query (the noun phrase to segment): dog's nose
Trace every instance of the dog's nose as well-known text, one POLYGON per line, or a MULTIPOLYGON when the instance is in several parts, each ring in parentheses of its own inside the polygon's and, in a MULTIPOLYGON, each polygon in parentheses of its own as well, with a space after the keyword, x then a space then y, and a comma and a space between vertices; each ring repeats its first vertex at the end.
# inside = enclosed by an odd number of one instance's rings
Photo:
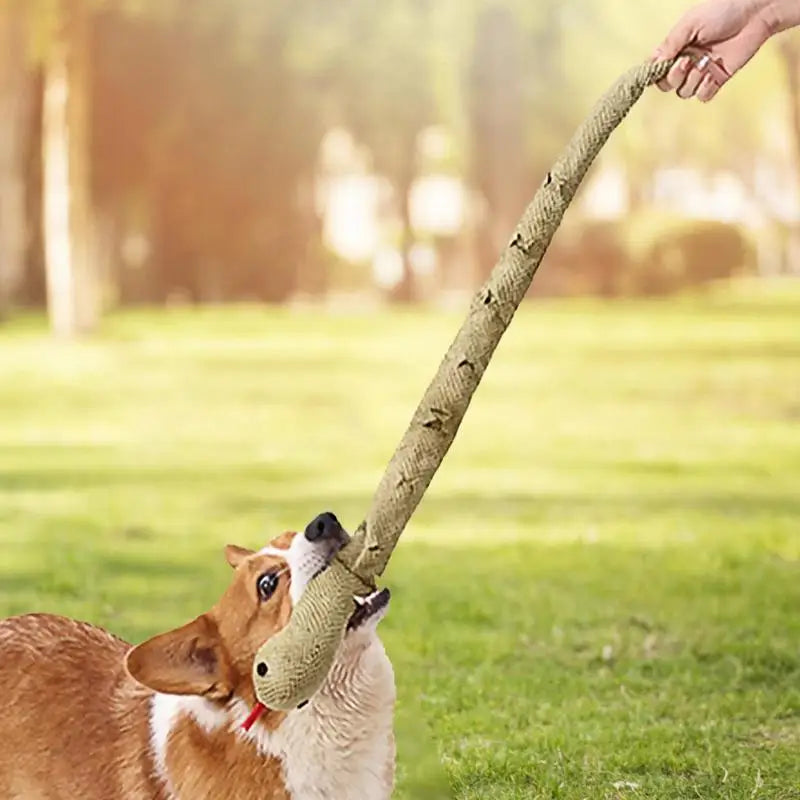
POLYGON ((343 544, 349 539, 335 515, 330 512, 324 512, 318 516, 306 527, 304 535, 307 540, 311 542, 322 541, 331 541, 343 544))

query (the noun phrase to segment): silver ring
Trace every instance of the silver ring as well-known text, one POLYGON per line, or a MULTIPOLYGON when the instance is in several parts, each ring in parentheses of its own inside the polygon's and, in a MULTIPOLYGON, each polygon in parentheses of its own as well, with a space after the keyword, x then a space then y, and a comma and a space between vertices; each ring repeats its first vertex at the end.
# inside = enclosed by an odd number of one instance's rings
POLYGON ((695 64, 696 69, 701 71, 705 70, 711 61, 711 58, 709 54, 704 54, 695 64))

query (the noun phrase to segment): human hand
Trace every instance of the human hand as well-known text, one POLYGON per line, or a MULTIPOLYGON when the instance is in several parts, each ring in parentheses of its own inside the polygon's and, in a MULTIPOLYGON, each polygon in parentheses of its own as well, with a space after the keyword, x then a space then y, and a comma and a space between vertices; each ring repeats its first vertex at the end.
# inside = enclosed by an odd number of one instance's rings
POLYGON ((654 59, 671 59, 683 52, 689 53, 679 58, 668 74, 658 85, 664 91, 677 91, 678 96, 684 99, 695 97, 704 102, 711 100, 725 83, 750 60, 769 37, 784 26, 775 3, 768 0, 709 0, 689 10, 680 20, 654 54, 654 59))

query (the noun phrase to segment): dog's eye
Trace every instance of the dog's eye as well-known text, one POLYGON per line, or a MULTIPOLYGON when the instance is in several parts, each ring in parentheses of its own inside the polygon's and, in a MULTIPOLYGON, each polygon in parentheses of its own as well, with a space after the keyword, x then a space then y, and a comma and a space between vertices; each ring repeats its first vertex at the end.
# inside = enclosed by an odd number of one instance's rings
POLYGON ((279 581, 279 576, 273 572, 262 574, 258 579, 257 586, 258 595, 262 601, 267 601, 277 589, 279 581))

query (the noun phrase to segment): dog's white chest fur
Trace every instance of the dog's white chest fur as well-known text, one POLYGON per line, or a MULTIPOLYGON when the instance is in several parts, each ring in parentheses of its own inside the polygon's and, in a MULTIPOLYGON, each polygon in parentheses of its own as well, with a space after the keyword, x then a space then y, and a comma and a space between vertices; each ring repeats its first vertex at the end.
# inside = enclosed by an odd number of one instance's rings
POLYGON ((390 800, 393 786, 395 750, 393 732, 393 717, 395 692, 392 668, 379 639, 372 631, 349 635, 324 686, 305 708, 291 713, 276 731, 269 732, 257 725, 246 733, 240 727, 249 710, 241 700, 234 700, 227 709, 211 711, 212 706, 201 699, 155 695, 151 719, 153 752, 156 767, 169 788, 169 776, 166 772, 166 749, 171 729, 179 716, 189 713, 201 727, 209 732, 223 727, 253 743, 262 754, 278 758, 282 763, 286 788, 294 800, 390 800))
POLYGON ((389 800, 393 786, 394 746, 392 727, 395 693, 392 668, 381 643, 373 633, 365 631, 348 637, 324 686, 307 707, 290 715, 276 732, 257 737, 260 750, 282 758, 287 787, 295 800, 389 800))

